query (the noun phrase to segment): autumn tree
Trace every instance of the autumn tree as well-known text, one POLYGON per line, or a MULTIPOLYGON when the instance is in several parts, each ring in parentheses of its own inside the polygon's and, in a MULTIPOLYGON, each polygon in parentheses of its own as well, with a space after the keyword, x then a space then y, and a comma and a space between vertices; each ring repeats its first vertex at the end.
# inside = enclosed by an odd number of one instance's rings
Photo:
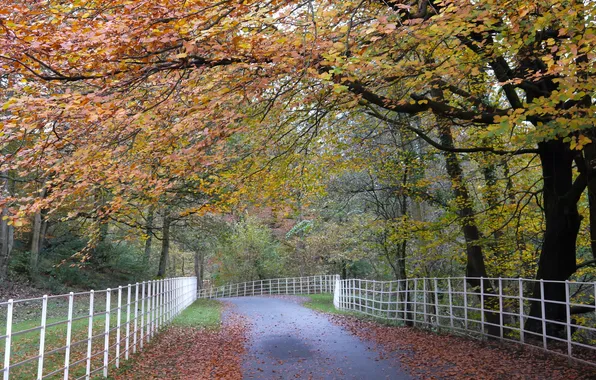
MULTIPOLYGON (((465 188, 461 154, 484 153, 497 156, 538 155, 541 162, 545 227, 536 278, 565 281, 576 271, 576 242, 581 223, 577 205, 587 186, 592 206, 595 192, 593 178, 594 52, 594 2, 505 2, 494 0, 477 3, 461 0, 309 2, 277 1, 214 2, 172 0, 124 2, 111 6, 85 0, 74 2, 14 2, 1 13, 0 66, 13 94, 3 107, 10 115, 3 119, 2 145, 22 143, 19 154, 3 154, 2 169, 26 172, 41 165, 49 196, 31 201, 32 188, 13 202, 24 207, 6 220, 13 225, 34 210, 55 208, 90 196, 97 183, 114 195, 99 216, 106 217, 125 204, 130 193, 144 193, 157 200, 179 179, 211 165, 210 146, 255 124, 285 126, 285 120, 300 120, 301 136, 316 136, 322 115, 358 110, 410 131, 445 154, 448 169, 459 204, 467 255, 467 275, 472 285, 479 286, 478 276, 488 276, 470 191, 465 188), (162 164, 173 168, 165 177, 151 177, 145 167, 120 158, 139 149, 148 155, 163 156, 162 164), (424 124, 395 123, 403 114, 423 116, 424 124), (71 149, 68 158, 61 153, 65 145, 71 149), (267 123, 273 116, 282 116, 278 123, 267 123)), ((546 318, 557 321, 565 317, 564 305, 547 301, 546 318)), ((544 296, 547 300, 562 301, 565 295, 561 284, 548 284, 544 296)), ((279 136, 279 127, 263 135, 279 136)), ((538 316, 542 313, 534 304, 531 315, 538 316)), ((535 330, 542 328, 530 320, 528 328, 535 330)), ((537 287, 533 298, 541 298, 537 287)))

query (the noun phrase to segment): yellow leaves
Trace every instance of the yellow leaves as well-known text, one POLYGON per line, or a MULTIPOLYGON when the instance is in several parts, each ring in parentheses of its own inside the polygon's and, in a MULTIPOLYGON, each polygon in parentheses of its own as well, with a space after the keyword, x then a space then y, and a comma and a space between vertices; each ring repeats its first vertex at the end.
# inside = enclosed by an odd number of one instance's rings
POLYGON ((337 94, 343 93, 347 91, 348 90, 348 86, 338 84, 334 84, 333 88, 333 92, 337 94))
POLYGON ((6 110, 10 108, 12 104, 16 103, 16 98, 12 98, 10 99, 2 105, 2 110, 6 111, 6 110))
POLYGON ((323 79, 324 80, 331 80, 332 76, 333 75, 329 72, 325 72, 320 74, 319 73, 319 78, 323 79))
POLYGON ((582 134, 581 134, 576 137, 577 136, 572 136, 570 142, 570 149, 573 150, 581 150, 587 145, 592 142, 592 140, 582 134))

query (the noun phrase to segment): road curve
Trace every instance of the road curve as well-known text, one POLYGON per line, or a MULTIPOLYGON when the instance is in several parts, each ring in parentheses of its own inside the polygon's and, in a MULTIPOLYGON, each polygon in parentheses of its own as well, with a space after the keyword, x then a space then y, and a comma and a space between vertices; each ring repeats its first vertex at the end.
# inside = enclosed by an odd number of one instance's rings
POLYGON ((371 349, 372 345, 362 341, 340 327, 333 324, 324 316, 300 305, 298 301, 290 297, 244 297, 220 299, 235 304, 234 312, 246 317, 251 325, 248 351, 243 361, 243 379, 411 379, 400 367, 397 360, 381 358, 379 354, 371 349))

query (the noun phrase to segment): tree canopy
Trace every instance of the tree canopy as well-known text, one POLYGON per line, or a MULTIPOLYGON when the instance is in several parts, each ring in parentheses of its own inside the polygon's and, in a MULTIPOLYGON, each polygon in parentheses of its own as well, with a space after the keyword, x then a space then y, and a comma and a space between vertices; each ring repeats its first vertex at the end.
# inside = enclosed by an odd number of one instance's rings
MULTIPOLYGON (((259 209, 267 202, 277 208, 269 214, 293 212, 296 225, 317 219, 313 228, 286 237, 295 254, 343 265, 376 252, 388 262, 394 275, 401 278, 414 268, 429 270, 440 260, 461 259, 473 287, 492 274, 566 280, 594 260, 596 211, 595 85, 596 5, 593 1, 412 0, 308 1, 205 1, 201 0, 15 1, 0 11, 0 84, 2 88, 1 169, 3 186, 3 247, 8 247, 9 229, 31 227, 37 242, 43 220, 60 215, 61 220, 81 218, 93 221, 91 246, 102 239, 101 224, 117 223, 152 234, 155 206, 160 209, 164 242, 171 224, 181 223, 190 215, 229 213, 240 207, 259 209), (368 232, 355 241, 347 241, 332 248, 314 236, 326 229, 339 237, 358 227, 368 232), (438 249, 441 243, 464 247, 465 257, 438 249), (339 255, 307 254, 313 245, 339 255), (427 264, 406 269, 407 260, 427 264), (355 208, 341 217, 348 202, 355 208)), ((554 321, 564 317, 564 308, 556 302, 547 304, 547 313, 554 321)), ((564 288, 554 285, 544 290, 547 300, 562 300, 564 288)), ((261 235, 251 223, 251 230, 236 229, 237 236, 261 235)), ((2 257, 8 259, 8 248, 3 248, 2 257)))

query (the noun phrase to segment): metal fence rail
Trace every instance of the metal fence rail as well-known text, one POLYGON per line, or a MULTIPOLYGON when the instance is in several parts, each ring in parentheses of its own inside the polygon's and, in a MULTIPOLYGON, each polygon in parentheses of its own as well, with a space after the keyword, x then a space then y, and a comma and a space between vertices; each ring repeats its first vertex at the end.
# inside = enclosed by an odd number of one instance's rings
POLYGON ((127 360, 130 354, 138 352, 153 338, 160 328, 168 323, 195 300, 197 295, 196 277, 183 277, 143 282, 106 290, 64 294, 27 299, 12 299, 0 303, 0 320, 5 322, 0 327, 0 354, 4 359, 2 372, 4 380, 11 378, 34 379, 88 379, 97 375, 107 377, 110 368, 118 368, 122 360, 127 360))
POLYGON ((464 278, 419 278, 385 282, 356 279, 340 280, 338 275, 334 289, 334 306, 341 310, 358 312, 382 319, 404 321, 416 326, 433 329, 445 329, 477 336, 492 337, 532 346, 596 366, 596 283, 501 278, 479 279, 480 287, 471 287, 464 278), (564 287, 565 295, 564 301, 544 300, 544 286, 554 286, 564 287), (565 312, 564 317, 553 320, 545 317, 547 308, 563 304, 565 312), (575 315, 571 313, 572 308, 583 310, 582 314, 575 315), (540 289, 540 298, 533 298, 535 288, 540 289), (529 329, 528 324, 532 319, 538 328, 529 329), (539 313, 529 313, 532 302, 539 313), (484 289, 486 283, 491 283, 491 289, 484 289))
POLYGON ((235 284, 229 284, 217 287, 212 287, 200 290, 198 296, 200 298, 237 297, 242 296, 269 295, 283 295, 306 294, 331 293, 334 291, 336 275, 320 275, 318 276, 270 279, 247 282, 235 284))

